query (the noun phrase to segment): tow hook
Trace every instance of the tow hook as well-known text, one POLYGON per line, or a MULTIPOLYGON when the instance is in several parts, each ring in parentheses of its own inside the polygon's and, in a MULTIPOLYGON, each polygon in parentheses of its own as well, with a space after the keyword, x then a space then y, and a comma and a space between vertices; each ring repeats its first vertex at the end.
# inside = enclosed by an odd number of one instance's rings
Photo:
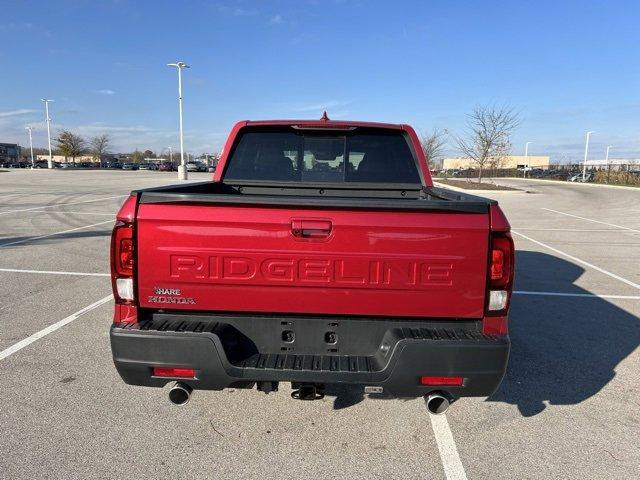
POLYGON ((260 381, 262 382, 257 382, 257 390, 260 391, 265 392, 263 393, 268 394, 272 392, 277 392, 278 390, 278 382, 264 381, 260 381))
POLYGON ((291 393, 291 397, 295 399, 308 401, 317 400, 324 398, 324 385, 308 384, 301 384, 299 388, 291 393))
POLYGON ((438 391, 434 391, 424 396, 426 406, 430 414, 437 415, 444 414, 454 400, 452 396, 446 392, 438 391))

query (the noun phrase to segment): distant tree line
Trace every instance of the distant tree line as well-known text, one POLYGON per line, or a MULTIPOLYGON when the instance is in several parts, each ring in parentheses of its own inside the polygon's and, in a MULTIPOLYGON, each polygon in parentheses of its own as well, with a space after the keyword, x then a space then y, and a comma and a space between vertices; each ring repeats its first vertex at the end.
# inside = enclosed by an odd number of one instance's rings
MULTIPOLYGON (((85 155, 91 155, 94 161, 99 161, 111 153, 110 149, 112 142, 111 136, 107 134, 98 135, 87 139, 80 135, 72 132, 66 129, 61 129, 53 140, 54 144, 53 154, 60 155, 71 159, 74 164, 77 158, 85 155)), ((132 163, 142 163, 145 158, 160 158, 153 151, 148 149, 143 151, 137 149, 130 154, 132 163)), ((34 155, 48 155, 49 152, 47 148, 34 148, 34 155)))

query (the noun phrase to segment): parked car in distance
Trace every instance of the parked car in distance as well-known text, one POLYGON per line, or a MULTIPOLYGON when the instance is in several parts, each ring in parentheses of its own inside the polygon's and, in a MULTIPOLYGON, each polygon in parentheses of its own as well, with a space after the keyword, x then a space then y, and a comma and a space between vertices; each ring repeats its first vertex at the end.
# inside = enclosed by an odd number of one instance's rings
POLYGON ((141 170, 150 170, 150 168, 149 164, 140 164, 138 169, 141 170))
POLYGON ((126 163, 122 165, 122 170, 135 170, 134 165, 131 163, 126 163))
POLYGON ((592 182, 593 180, 593 174, 589 171, 583 178, 583 174, 581 173, 576 174, 572 176, 568 179, 568 181, 573 182, 579 182, 583 183, 592 182))
POLYGON ((187 163, 186 164, 186 170, 189 172, 196 172, 200 171, 198 164, 199 163, 193 162, 189 162, 187 163))
POLYGON ((36 160, 33 166, 33 168, 38 169, 48 168, 48 160, 36 160))
POLYGON ((164 162, 160 164, 158 170, 166 172, 173 171, 173 165, 169 162, 164 162))

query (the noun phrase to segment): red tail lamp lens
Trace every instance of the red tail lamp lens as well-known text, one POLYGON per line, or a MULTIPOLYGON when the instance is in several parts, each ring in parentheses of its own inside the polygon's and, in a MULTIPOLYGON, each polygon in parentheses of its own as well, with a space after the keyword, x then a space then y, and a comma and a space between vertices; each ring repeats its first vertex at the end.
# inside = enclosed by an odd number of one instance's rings
POLYGON ((126 239, 121 239, 120 243, 119 258, 120 264, 119 266, 121 271, 133 270, 133 242, 131 238, 124 238, 126 239))
POLYGON ((492 288, 502 288, 507 286, 511 280, 511 274, 513 267, 513 246, 511 238, 506 236, 495 236, 492 238, 490 274, 490 284, 492 288))
POLYGON ((492 251, 491 276, 491 280, 498 280, 502 278, 504 274, 504 253, 502 250, 494 249, 492 251))
POLYGON ((157 367, 153 367, 153 376, 161 377, 180 378, 195 378, 195 370, 188 368, 173 368, 157 367))
POLYGON ((113 258, 112 256, 114 273, 115 277, 129 277, 133 276, 134 258, 133 229, 130 225, 119 221, 114 228, 112 248, 113 258))
POLYGON ((430 386, 462 386, 463 382, 463 377, 457 376, 421 376, 420 381, 421 385, 430 386))

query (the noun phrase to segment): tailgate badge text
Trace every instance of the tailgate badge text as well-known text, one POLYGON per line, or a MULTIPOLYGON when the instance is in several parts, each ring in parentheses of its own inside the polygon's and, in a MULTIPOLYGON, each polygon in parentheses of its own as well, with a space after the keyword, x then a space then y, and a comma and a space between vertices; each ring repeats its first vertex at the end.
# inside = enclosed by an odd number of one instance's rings
POLYGON ((168 288, 154 287, 154 295, 148 296, 148 303, 167 304, 195 305, 196 303, 195 299, 191 297, 185 297, 181 296, 181 290, 176 288, 168 288))

